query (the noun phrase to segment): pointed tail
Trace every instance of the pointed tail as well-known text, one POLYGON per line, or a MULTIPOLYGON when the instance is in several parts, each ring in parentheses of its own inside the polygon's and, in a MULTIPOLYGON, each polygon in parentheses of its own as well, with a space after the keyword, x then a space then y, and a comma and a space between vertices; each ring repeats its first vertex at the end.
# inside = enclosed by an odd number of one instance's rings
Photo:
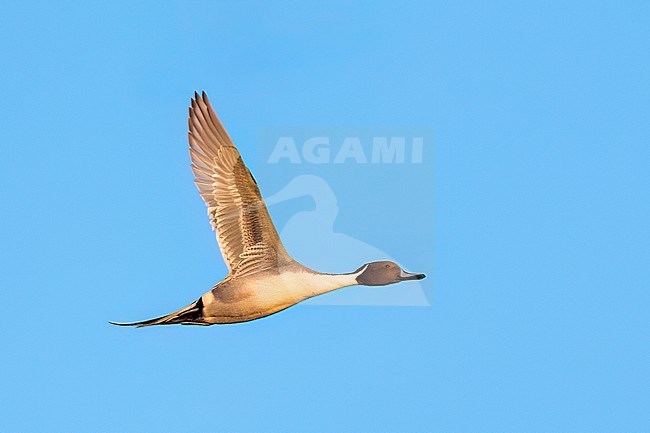
POLYGON ((152 319, 138 322, 126 323, 108 322, 111 324, 119 326, 132 326, 141 327, 157 325, 169 325, 173 324, 194 325, 210 325, 203 320, 203 305, 202 298, 199 298, 198 300, 186 307, 170 314, 152 319))

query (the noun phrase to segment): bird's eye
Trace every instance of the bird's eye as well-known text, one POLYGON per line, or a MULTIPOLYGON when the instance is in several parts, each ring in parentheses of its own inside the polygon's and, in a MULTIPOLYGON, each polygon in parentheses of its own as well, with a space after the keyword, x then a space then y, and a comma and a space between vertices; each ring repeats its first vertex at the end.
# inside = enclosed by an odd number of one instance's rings
POLYGON ((390 265, 386 264, 388 265, 385 265, 386 268, 390 268, 390 265))

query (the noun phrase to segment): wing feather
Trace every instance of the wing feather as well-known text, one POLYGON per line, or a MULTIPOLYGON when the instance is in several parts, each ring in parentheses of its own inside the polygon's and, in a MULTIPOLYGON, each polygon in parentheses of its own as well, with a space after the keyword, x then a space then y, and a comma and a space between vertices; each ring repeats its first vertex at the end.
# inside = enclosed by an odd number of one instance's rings
POLYGON ((270 269, 287 263, 291 261, 282 244, 265 205, 256 182, 213 109, 205 93, 199 96, 196 92, 190 106, 188 123, 189 129, 188 137, 190 148, 191 167, 195 177, 195 183, 203 200, 206 204, 212 228, 216 231, 217 240, 231 276, 244 276, 270 269))

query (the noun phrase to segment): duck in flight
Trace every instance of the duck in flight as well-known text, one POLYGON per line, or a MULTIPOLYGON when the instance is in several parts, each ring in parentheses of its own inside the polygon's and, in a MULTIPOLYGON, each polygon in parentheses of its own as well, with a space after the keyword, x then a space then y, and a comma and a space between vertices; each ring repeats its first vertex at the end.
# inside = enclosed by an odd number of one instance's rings
POLYGON ((393 262, 381 261, 368 263, 348 274, 330 274, 317 272, 298 263, 286 251, 273 224, 256 182, 203 92, 200 96, 196 92, 189 108, 189 138, 191 166, 199 192, 207 206, 210 221, 229 272, 228 276, 190 305, 170 314, 149 320, 130 323, 110 323, 123 326, 144 326, 177 324, 190 325, 208 325, 244 322, 265 317, 283 310, 309 298, 345 287, 357 285, 382 286, 403 281, 423 279, 426 275, 406 272, 393 262))

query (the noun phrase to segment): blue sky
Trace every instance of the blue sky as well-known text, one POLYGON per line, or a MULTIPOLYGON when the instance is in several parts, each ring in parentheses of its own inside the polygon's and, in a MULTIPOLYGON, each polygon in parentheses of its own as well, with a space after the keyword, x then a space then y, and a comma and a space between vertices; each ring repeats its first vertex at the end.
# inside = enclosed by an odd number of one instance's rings
MULTIPOLYGON (((650 393, 649 326, 650 156, 648 26, 648 2, 327 2, 115 2, 15 2, 3 6, 0 95, 0 201, 1 431, 37 431, 411 432, 647 432, 650 393), (426 127, 432 131, 434 156, 418 167, 348 165, 319 172, 337 194, 339 213, 334 229, 376 245, 414 271, 428 273, 422 285, 431 307, 300 306, 260 321, 231 326, 125 329, 108 326, 107 320, 138 320, 169 312, 193 300, 226 275, 188 166, 185 116, 193 90, 206 89, 267 196, 283 187, 263 158, 259 133, 266 127, 426 127), (409 201, 395 205, 395 178, 409 201)), ((281 222, 313 204, 303 197, 271 210, 281 222)))

